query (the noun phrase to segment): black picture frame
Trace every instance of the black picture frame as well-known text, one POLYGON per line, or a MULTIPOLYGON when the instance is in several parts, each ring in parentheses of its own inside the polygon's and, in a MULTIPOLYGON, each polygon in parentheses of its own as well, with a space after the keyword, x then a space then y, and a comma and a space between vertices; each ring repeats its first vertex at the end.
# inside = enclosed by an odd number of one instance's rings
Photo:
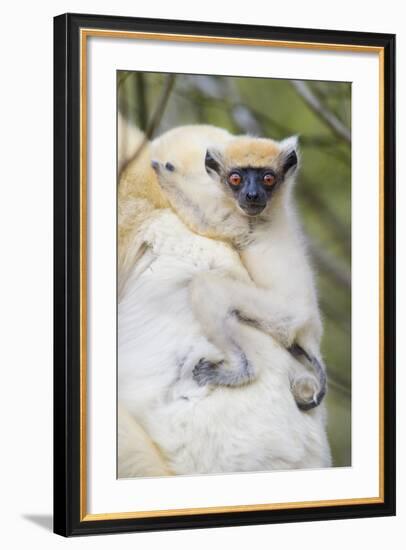
POLYGON ((395 515, 395 161, 395 35, 385 34, 255 26, 95 15, 65 14, 54 18, 54 532, 64 536, 143 531, 201 528, 272 523, 386 516, 395 515), (207 36, 289 41, 320 44, 349 44, 381 48, 384 56, 383 90, 384 94, 384 147, 383 151, 384 181, 384 241, 383 246, 384 268, 384 317, 383 426, 384 482, 382 502, 269 510, 190 514, 162 517, 89 520, 82 517, 80 504, 81 448, 81 387, 80 368, 81 358, 80 335, 81 326, 80 307, 80 162, 80 32, 81 28, 207 36))

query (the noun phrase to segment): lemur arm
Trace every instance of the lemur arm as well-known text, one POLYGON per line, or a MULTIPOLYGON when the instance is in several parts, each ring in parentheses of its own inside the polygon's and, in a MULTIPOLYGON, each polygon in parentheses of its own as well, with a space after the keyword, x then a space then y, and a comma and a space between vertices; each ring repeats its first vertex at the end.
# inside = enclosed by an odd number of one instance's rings
POLYGON ((252 285, 230 278, 226 278, 224 274, 211 271, 199 274, 193 280, 190 286, 190 296, 192 308, 206 335, 212 343, 225 353, 225 361, 211 361, 209 357, 202 358, 194 369, 194 376, 197 382, 202 385, 208 384, 232 386, 242 385, 252 380, 256 375, 252 366, 241 346, 241 323, 249 324, 267 333, 287 348, 292 345, 298 328, 303 324, 303 320, 292 312, 275 296, 268 290, 259 289, 252 285))
POLYGON ((224 352, 225 360, 212 360, 208 357, 201 358, 193 370, 193 376, 199 385, 239 386, 252 381, 257 375, 242 346, 244 339, 241 328, 241 323, 251 325, 267 333, 289 351, 296 360, 291 375, 291 386, 293 395, 300 410, 308 410, 320 404, 326 392, 326 381, 325 368, 314 347, 315 345, 312 335, 312 320, 301 319, 268 290, 259 289, 241 281, 225 278, 224 274, 213 272, 206 272, 194 277, 190 287, 190 295, 192 308, 206 335, 216 347, 224 352))

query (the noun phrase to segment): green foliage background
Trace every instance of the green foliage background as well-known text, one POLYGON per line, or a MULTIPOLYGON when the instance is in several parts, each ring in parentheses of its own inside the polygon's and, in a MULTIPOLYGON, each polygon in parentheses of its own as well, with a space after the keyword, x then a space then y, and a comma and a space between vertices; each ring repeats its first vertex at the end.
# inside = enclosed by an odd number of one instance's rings
POLYGON ((328 368, 329 391, 327 397, 329 438, 332 449, 334 466, 347 466, 351 464, 351 154, 350 133, 351 111, 351 84, 341 82, 301 82, 273 79, 193 75, 172 75, 119 71, 117 79, 119 111, 130 121, 154 137, 173 127, 185 124, 205 123, 223 127, 234 133, 245 133, 279 139, 295 134, 299 136, 302 157, 301 168, 296 189, 297 204, 310 245, 310 251, 317 274, 320 304, 324 320, 323 355, 328 368))

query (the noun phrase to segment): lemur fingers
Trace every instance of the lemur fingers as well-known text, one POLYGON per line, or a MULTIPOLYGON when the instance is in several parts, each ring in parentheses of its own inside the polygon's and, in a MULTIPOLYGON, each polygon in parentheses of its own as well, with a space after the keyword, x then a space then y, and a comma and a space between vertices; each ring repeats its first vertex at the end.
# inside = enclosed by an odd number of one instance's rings
POLYGON ((236 364, 228 364, 224 361, 214 363, 202 357, 193 370, 193 377, 199 386, 211 385, 218 386, 227 386, 231 387, 240 386, 250 382, 255 378, 255 373, 251 364, 243 353, 241 353, 240 361, 236 364))

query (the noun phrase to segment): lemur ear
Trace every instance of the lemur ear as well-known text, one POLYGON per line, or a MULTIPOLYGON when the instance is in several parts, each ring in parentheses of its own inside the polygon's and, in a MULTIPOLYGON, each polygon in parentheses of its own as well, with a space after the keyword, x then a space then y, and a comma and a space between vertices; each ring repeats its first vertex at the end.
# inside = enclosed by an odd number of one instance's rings
POLYGON ((214 174, 220 175, 222 168, 223 162, 221 153, 215 149, 211 148, 207 149, 205 159, 205 167, 207 172, 210 176, 214 176, 214 174))
POLYGON ((292 174, 296 170, 298 163, 298 158, 299 154, 298 149, 298 136, 292 136, 285 139, 280 142, 281 150, 280 157, 281 155, 281 160, 283 175, 292 174))

